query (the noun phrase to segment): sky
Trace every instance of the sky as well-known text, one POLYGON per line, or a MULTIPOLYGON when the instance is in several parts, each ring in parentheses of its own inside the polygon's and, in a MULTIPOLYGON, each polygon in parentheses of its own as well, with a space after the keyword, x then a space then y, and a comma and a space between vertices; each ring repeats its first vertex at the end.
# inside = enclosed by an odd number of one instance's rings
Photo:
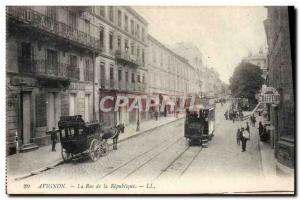
POLYGON ((158 7, 152 6, 143 7, 135 6, 134 9, 148 21, 148 33, 157 39, 162 43, 169 46, 178 42, 191 42, 197 46, 203 55, 203 64, 213 68, 220 74, 221 80, 228 84, 230 78, 233 73, 234 69, 242 59, 244 57, 248 56, 250 51, 254 54, 258 53, 260 48, 266 48, 266 37, 263 22, 267 17, 267 9, 263 7, 199 7, 195 6, 191 7, 166 7, 162 6, 158 7))

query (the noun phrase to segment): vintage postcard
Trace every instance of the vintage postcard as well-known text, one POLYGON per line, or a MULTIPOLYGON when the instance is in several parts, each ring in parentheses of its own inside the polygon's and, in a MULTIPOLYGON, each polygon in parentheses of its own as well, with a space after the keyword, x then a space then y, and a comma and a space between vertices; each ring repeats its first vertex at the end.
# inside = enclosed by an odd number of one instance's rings
POLYGON ((261 194, 276 194, 295 195, 295 42, 294 7, 278 6, 227 7, 173 6, 40 6, 6 6, 6 193, 11 194, 95 194, 99 195, 136 194, 184 194, 188 195, 261 194))

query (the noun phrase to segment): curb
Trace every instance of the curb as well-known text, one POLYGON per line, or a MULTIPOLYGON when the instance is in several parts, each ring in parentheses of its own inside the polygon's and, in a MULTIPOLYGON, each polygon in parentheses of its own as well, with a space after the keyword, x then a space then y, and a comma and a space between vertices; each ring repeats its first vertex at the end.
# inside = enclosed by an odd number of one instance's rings
POLYGON ((279 172, 281 175, 289 176, 293 176, 294 174, 294 169, 292 169, 282 164, 276 159, 276 168, 278 172, 277 173, 279 172))
MULTIPOLYGON (((52 169, 61 164, 64 163, 63 159, 61 159, 45 167, 43 167, 39 169, 24 174, 14 178, 15 181, 18 181, 29 177, 32 176, 39 174, 44 171, 46 171, 50 169, 52 169)), ((158 126, 150 128, 147 129, 142 131, 136 132, 136 134, 130 136, 122 139, 120 139, 118 143, 124 142, 125 141, 144 134, 148 132, 162 127, 174 122, 176 122, 180 120, 184 119, 184 116, 180 117, 178 117, 178 118, 163 124, 161 124, 158 126)), ((112 143, 108 145, 111 146, 112 146, 112 143)))
POLYGON ((261 147, 260 140, 259 136, 258 139, 258 147, 260 158, 260 163, 263 175, 264 177, 266 173, 265 172, 263 165, 263 159, 261 147))

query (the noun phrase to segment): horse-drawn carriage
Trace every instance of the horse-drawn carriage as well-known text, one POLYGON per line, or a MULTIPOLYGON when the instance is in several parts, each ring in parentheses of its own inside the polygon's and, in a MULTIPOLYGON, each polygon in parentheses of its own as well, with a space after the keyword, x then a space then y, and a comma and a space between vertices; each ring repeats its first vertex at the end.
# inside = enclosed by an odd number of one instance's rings
MULTIPOLYGON (((75 116, 64 116, 60 117, 60 121, 58 123, 60 139, 62 148, 61 147, 61 152, 63 160, 67 161, 73 158, 78 157, 84 154, 88 154, 92 161, 96 161, 102 156, 106 155, 108 151, 108 145, 107 140, 111 137, 114 141, 114 148, 115 146, 115 139, 118 135, 121 129, 115 128, 113 132, 103 131, 102 124, 96 121, 95 122, 85 123, 80 114, 75 116)), ((124 125, 123 127, 123 133, 124 131, 124 125)))
POLYGON ((207 147, 208 145, 208 140, 210 140, 213 136, 213 135, 215 128, 215 107, 214 105, 204 104, 199 104, 201 105, 197 105, 190 109, 188 108, 186 111, 186 117, 184 131, 184 136, 189 140, 189 144, 195 143, 200 143, 203 147, 207 147))

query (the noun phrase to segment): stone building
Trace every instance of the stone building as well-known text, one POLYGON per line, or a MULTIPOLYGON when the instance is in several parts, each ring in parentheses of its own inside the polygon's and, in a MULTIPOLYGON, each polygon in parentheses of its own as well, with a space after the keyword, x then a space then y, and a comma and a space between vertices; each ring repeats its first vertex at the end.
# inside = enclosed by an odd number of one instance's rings
POLYGON ((264 53, 262 49, 260 49, 259 53, 254 55, 251 54, 246 57, 242 59, 242 62, 247 62, 260 67, 260 68, 263 72, 263 75, 262 75, 264 79, 266 78, 267 74, 267 57, 264 53))
POLYGON ((193 67, 196 74, 194 81, 192 84, 196 86, 196 92, 201 95, 206 96, 212 96, 217 97, 221 92, 223 84, 219 77, 219 74, 211 68, 208 68, 203 62, 203 55, 202 53, 195 44, 187 42, 179 42, 175 44, 173 44, 171 49, 176 53, 184 58, 188 60, 189 64, 193 67))
POLYGON ((196 84, 196 80, 198 80, 198 77, 195 68, 189 64, 187 60, 175 53, 150 35, 148 35, 148 42, 147 55, 148 61, 147 65, 149 78, 147 83, 148 85, 148 93, 154 96, 154 98, 159 99, 159 101, 166 96, 173 97, 186 96, 198 94, 199 89, 199 85, 196 84))
MULTIPOLYGON (((120 96, 141 95, 145 94, 146 88, 147 69, 145 64, 146 60, 145 54, 147 46, 147 27, 148 23, 135 11, 131 8, 126 6, 95 6, 90 8, 88 13, 95 19, 95 25, 100 29, 99 37, 103 50, 96 59, 96 82, 100 88, 99 92, 100 95, 99 100, 100 100, 107 96, 120 96)), ((104 122, 107 125, 113 125, 119 122, 122 122, 126 124, 132 123, 136 123, 138 119, 142 121, 147 119, 147 113, 143 112, 144 111, 127 112, 128 106, 116 112, 100 112, 100 121, 104 122)))
POLYGON ((193 67, 197 75, 197 77, 194 81, 196 82, 193 84, 197 85, 197 89, 196 89, 199 95, 200 94, 204 88, 203 85, 203 81, 205 78, 205 76, 203 72, 204 64, 203 66, 203 61, 202 57, 203 57, 202 53, 195 45, 195 44, 188 42, 179 42, 172 45, 171 49, 177 54, 188 60, 189 64, 193 67))
POLYGON ((294 168, 295 130, 295 109, 294 82, 293 75, 295 67, 295 63, 292 62, 292 57, 290 31, 293 26, 290 22, 289 18, 290 10, 286 7, 267 7, 268 12, 268 16, 264 23, 267 37, 268 49, 267 65, 268 67, 267 86, 276 89, 280 96, 280 102, 276 105, 268 105, 268 115, 272 128, 273 126, 274 141, 272 142, 275 152, 275 156, 277 160, 277 167, 288 173, 290 168, 294 168))
POLYGON ((90 15, 85 15, 86 7, 43 7, 39 6, 29 7, 20 6, 18 7, 7 7, 6 69, 7 75, 6 87, 7 89, 7 142, 8 154, 13 153, 16 149, 17 143, 21 150, 27 150, 50 142, 49 137, 45 132, 55 127, 57 128, 57 123, 61 115, 74 115, 78 114, 82 115, 85 121, 91 121, 97 118, 98 102, 95 91, 98 91, 98 86, 94 84, 95 80, 95 58, 101 53, 103 46, 99 40, 99 28, 93 25, 93 19, 90 15), (18 141, 15 140, 17 135, 18 141))
POLYGON ((219 74, 212 68, 208 68, 204 67, 204 70, 202 76, 201 74, 203 85, 203 94, 209 96, 218 97, 224 95, 223 93, 224 91, 222 90, 223 88, 224 83, 220 80, 219 74))

